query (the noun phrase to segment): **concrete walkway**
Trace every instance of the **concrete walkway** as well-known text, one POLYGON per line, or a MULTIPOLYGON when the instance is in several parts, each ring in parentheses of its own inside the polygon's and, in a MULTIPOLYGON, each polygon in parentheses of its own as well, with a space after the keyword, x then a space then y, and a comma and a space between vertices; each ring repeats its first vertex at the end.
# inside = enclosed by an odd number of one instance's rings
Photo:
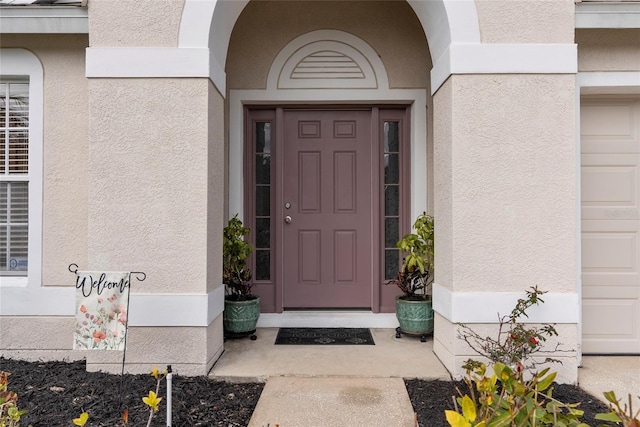
MULTIPOLYGON (((260 381, 266 384, 249 425, 253 427, 279 426, 284 427, 333 427, 376 426, 415 427, 413 410, 402 378, 414 378, 450 380, 449 374, 433 352, 432 338, 422 344, 418 338, 408 337, 396 339, 394 329, 371 329, 376 346, 330 346, 274 345, 278 328, 264 328, 257 331, 258 338, 255 342, 248 339, 229 340, 225 344, 225 352, 209 374, 217 379, 239 382, 248 381, 260 381)), ((578 372, 580 386, 595 397, 603 399, 602 392, 612 390, 627 403, 627 394, 640 395, 640 356, 585 356, 578 372)), ((633 408, 640 408, 640 401, 636 397, 633 408)))
POLYGON ((273 377, 268 380, 251 419, 248 427, 278 426, 283 427, 353 427, 357 426, 378 427, 415 427, 414 412, 402 378, 357 378, 335 377, 331 378, 273 377))
POLYGON ((225 344, 225 352, 214 367, 210 375, 218 379, 234 381, 266 381, 265 387, 249 424, 250 427, 278 426, 283 427, 353 427, 357 426, 378 427, 415 427, 415 415, 402 378, 449 379, 449 374, 434 354, 432 339, 422 344, 418 338, 411 337, 395 338, 395 329, 371 329, 375 345, 306 346, 298 345, 274 345, 278 328, 264 328, 257 331, 258 338, 255 342, 248 339, 228 340, 225 344))
POLYGON ((640 410, 640 356, 583 356, 582 361, 582 365, 579 369, 578 373, 579 379, 579 386, 592 395, 604 401, 603 392, 614 391, 618 399, 621 399, 623 404, 628 402, 628 395, 631 394, 634 411, 640 410))

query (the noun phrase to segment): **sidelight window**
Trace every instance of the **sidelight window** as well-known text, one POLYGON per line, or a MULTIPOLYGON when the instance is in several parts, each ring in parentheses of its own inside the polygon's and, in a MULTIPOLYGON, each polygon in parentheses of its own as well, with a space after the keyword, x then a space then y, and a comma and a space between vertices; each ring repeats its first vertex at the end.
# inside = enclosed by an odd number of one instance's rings
POLYGON ((272 257, 271 238, 271 194, 272 182, 271 178, 272 132, 271 122, 255 122, 255 165, 254 174, 255 196, 255 222, 253 228, 255 247, 255 265, 254 278, 258 281, 271 280, 271 261, 272 257))

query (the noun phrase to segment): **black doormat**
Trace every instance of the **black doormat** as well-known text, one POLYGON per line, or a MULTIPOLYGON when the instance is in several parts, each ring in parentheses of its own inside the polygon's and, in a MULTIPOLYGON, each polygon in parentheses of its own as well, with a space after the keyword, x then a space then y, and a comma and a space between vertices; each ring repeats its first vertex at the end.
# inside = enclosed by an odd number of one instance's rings
POLYGON ((375 345, 369 328, 280 328, 275 343, 277 345, 375 345))

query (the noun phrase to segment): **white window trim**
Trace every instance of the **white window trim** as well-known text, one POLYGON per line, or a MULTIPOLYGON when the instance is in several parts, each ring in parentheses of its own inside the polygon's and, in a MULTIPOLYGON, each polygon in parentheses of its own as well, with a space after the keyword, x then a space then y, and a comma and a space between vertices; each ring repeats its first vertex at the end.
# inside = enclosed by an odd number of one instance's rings
POLYGON ((14 286, 36 288, 42 286, 42 223, 43 137, 43 68, 41 62, 33 53, 23 49, 0 49, 0 76, 25 76, 29 78, 29 203, 28 269, 27 276, 16 277, 8 276, 0 276, 0 287, 14 286))

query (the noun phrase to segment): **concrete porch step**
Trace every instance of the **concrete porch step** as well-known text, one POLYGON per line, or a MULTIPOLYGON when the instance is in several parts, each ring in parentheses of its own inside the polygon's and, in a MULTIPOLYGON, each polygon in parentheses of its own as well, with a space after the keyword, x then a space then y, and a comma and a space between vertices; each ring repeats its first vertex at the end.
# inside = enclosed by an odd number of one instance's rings
POLYGON ((449 379, 449 374, 433 352, 433 340, 422 343, 419 338, 405 336, 396 340, 394 329, 370 329, 376 345, 274 345, 278 328, 259 328, 256 333, 258 340, 252 341, 247 338, 230 340, 225 341, 225 351, 213 368, 210 374, 214 378, 233 381, 265 381, 269 378, 280 376, 317 377, 355 377, 449 379))

